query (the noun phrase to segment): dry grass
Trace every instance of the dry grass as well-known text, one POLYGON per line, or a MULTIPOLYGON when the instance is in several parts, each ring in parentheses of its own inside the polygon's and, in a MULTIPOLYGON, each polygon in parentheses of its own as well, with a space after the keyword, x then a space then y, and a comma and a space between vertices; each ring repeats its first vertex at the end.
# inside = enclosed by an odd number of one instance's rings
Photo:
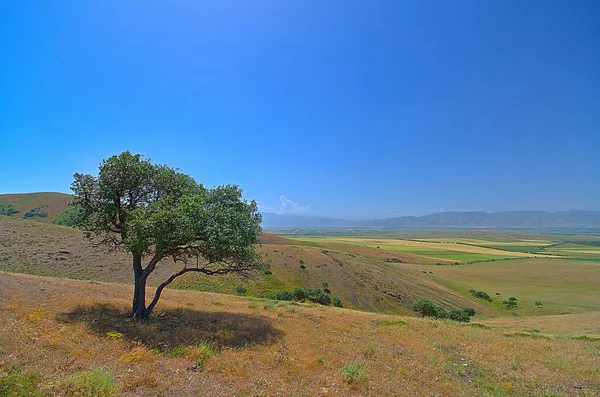
POLYGON ((217 294, 167 290, 155 318, 147 323, 133 323, 126 316, 132 291, 128 286, 9 274, 0 274, 0 374, 10 365, 21 367, 23 372, 40 374, 38 383, 42 390, 49 390, 49 383, 71 378, 74 374, 101 368, 113 374, 122 394, 127 396, 162 395, 258 396, 371 395, 437 395, 598 395, 600 391, 600 343, 555 337, 541 338, 515 336, 504 329, 486 329, 412 317, 398 317, 317 306, 257 301, 217 294), (341 372, 343 366, 356 361, 366 369, 366 378, 358 382, 346 382, 341 372), (203 358, 203 368, 194 367, 194 361, 203 354, 192 349, 207 343, 213 345, 217 355, 203 358), (181 355, 175 353, 177 348, 188 349, 181 355))

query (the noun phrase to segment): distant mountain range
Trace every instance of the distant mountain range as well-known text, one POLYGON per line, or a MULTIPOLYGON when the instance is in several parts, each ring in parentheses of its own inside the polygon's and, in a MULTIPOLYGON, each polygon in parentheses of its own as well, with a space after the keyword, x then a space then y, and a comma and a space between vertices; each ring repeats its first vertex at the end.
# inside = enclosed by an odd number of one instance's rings
POLYGON ((600 211, 582 210, 571 210, 556 212, 534 211, 513 211, 497 212, 463 211, 442 212, 418 217, 412 216, 366 220, 348 220, 322 217, 269 213, 263 213, 263 228, 269 229, 286 228, 369 228, 392 229, 442 229, 465 228, 494 229, 542 229, 563 228, 600 229, 600 211))

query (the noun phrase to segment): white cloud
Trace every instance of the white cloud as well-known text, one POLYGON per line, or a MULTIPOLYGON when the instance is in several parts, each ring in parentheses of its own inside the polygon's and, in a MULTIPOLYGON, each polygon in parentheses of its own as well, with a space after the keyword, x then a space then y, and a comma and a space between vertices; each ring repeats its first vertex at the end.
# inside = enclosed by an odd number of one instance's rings
POLYGON ((303 206, 296 202, 288 198, 286 195, 282 194, 279 198, 280 202, 280 207, 258 203, 261 210, 267 212, 271 212, 279 214, 301 214, 305 213, 310 210, 310 205, 303 206))

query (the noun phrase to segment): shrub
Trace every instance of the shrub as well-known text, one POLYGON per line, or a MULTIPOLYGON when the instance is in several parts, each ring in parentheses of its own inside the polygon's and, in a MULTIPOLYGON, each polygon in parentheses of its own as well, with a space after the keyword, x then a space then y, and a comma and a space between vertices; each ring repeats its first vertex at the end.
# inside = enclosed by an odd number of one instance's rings
POLYGON ((366 365, 362 365, 357 360, 349 364, 346 364, 342 367, 341 372, 343 379, 348 383, 358 383, 367 380, 366 365))
POLYGON ((306 289, 302 288, 296 288, 293 292, 292 294, 294 298, 294 300, 300 301, 304 301, 307 299, 308 295, 308 293, 306 289))
POLYGON ((470 293, 474 296, 478 298, 483 299, 487 301, 492 302, 492 298, 486 293, 482 291, 473 290, 469 290, 470 293))
POLYGON ((466 323, 470 321, 470 318, 468 314, 465 310, 460 310, 456 309, 451 311, 448 314, 448 318, 452 319, 451 320, 459 322, 459 323, 464 322, 466 323))
POLYGON ((247 294, 247 290, 244 286, 238 285, 236 288, 236 294, 240 296, 245 296, 247 294))
POLYGON ((20 367, 10 366, 10 367, 1 369, 5 374, 0 373, 0 396, 17 397, 24 397, 37 396, 39 395, 37 383, 40 375, 34 374, 23 374, 20 367))
POLYGON ((96 368, 90 371, 81 371, 61 381, 56 382, 52 384, 54 391, 58 394, 73 396, 83 396, 106 397, 116 396, 119 389, 111 373, 103 369, 96 368))
POLYGON ((306 266, 303 264, 301 264, 300 267, 300 269, 304 270, 305 268, 306 270, 306 266))
POLYGON ((333 297, 333 305, 336 307, 343 307, 341 300, 336 296, 337 297, 333 297))
POLYGON ((515 297, 509 297, 508 300, 511 301, 517 301, 517 298, 515 297))
POLYGON ((414 311, 418 313, 423 317, 427 317, 444 318, 446 317, 446 311, 442 307, 438 306, 427 300, 422 298, 418 298, 415 302, 412 307, 414 311))
POLYGON ((19 211, 15 209, 12 205, 8 205, 0 204, 0 215, 4 215, 11 216, 19 212, 19 211))
POLYGON ((503 304, 506 305, 507 308, 513 308, 517 306, 517 301, 515 300, 509 300, 511 299, 503 301, 503 304))
POLYGON ((542 302, 538 301, 536 301, 535 304, 537 306, 541 306, 544 304, 542 302))
POLYGON ((470 317, 475 315, 476 313, 474 309, 472 308, 466 308, 462 310, 465 312, 469 317, 470 315, 470 317))
POLYGON ((331 303, 331 299, 330 295, 324 292, 321 292, 317 294, 316 298, 316 302, 322 305, 330 305, 331 303))

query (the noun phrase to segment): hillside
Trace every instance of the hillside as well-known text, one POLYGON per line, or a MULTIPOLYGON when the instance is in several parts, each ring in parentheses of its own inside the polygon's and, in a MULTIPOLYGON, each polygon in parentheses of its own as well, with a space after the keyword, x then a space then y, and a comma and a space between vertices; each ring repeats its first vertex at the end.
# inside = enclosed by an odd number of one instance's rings
POLYGON ((47 223, 60 222, 62 218, 67 215, 71 196, 63 193, 45 192, 37 193, 5 194, 0 194, 0 215, 7 215, 16 218, 27 219, 47 223))
MULTIPOLYGON (((251 277, 244 277, 235 275, 216 277, 188 274, 176 280, 172 287, 235 294, 238 286, 243 286, 249 295, 262 296, 281 291, 290 291, 297 287, 321 288, 324 282, 328 283, 333 296, 338 296, 345 307, 370 311, 389 313, 409 313, 412 302, 419 297, 423 296, 447 308, 472 306, 481 312, 490 312, 491 308, 455 292, 438 282, 433 274, 409 268, 406 263, 422 264, 435 263, 432 259, 409 253, 351 245, 333 244, 326 249, 300 243, 281 237, 265 234, 260 250, 271 265, 271 274, 256 274, 251 277)), ((84 238, 81 231, 68 227, 0 216, 0 270, 14 272, 89 280, 132 283, 130 259, 124 252, 108 252, 105 247, 96 247, 84 238)), ((156 285, 182 266, 165 260, 149 279, 150 285, 156 285)))
POLYGON ((592 396, 600 394, 600 381, 597 375, 598 344, 593 338, 569 339, 547 334, 509 331, 496 324, 473 326, 414 317, 395 317, 321 306, 245 298, 209 293, 167 290, 154 318, 145 323, 134 323, 126 317, 132 288, 124 285, 0 273, 0 385, 9 393, 25 389, 46 396, 74 395, 84 387, 102 386, 107 390, 127 396, 167 395, 254 396, 316 396, 362 395, 367 396, 470 396, 489 395, 524 396, 541 395, 563 396, 571 395, 592 396))

